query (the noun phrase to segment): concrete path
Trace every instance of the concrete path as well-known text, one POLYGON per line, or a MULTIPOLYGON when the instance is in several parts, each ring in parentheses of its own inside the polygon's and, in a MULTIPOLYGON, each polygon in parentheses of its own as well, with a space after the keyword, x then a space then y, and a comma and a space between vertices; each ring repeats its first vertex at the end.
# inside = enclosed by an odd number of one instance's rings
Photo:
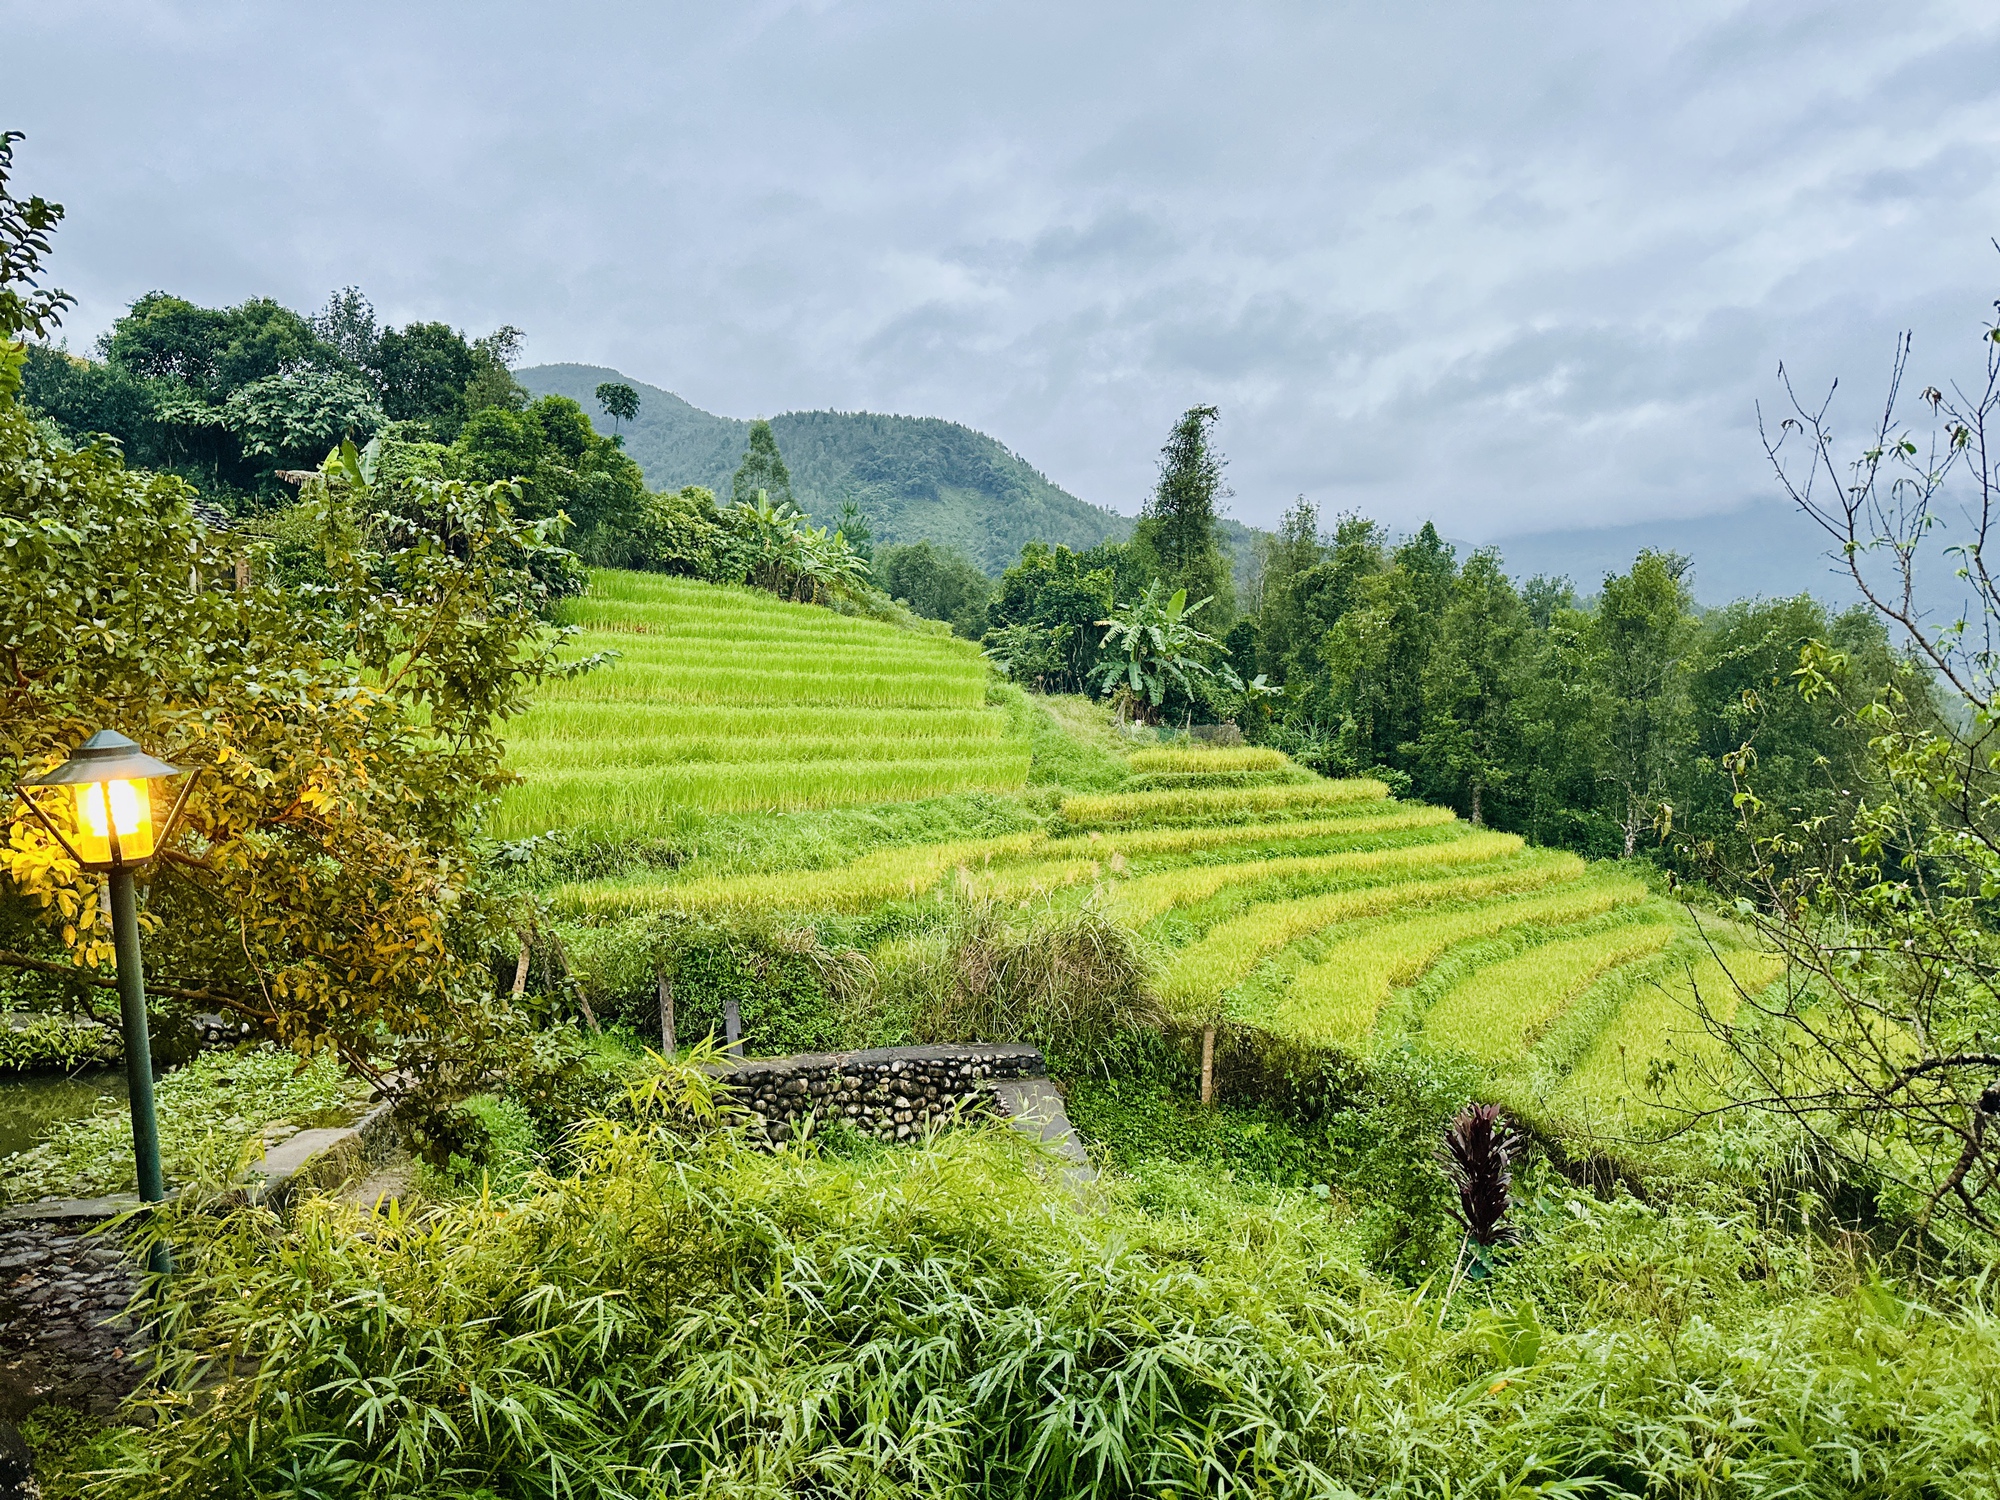
POLYGON ((993 1095, 1010 1122, 1072 1163, 1065 1175, 1073 1182, 1093 1182, 1096 1176, 1085 1151, 1067 1117, 1061 1096, 1047 1078, 1027 1078, 1015 1080, 997 1081, 990 1086, 993 1095))

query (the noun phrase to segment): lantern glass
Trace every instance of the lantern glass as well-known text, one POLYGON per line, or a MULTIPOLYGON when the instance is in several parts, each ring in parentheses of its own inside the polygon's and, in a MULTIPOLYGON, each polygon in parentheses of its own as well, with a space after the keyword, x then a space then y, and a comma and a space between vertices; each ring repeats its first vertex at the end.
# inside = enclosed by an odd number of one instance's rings
POLYGON ((155 848, 149 781, 117 779, 74 784, 79 855, 89 864, 113 863, 112 833, 117 835, 117 863, 134 863, 151 858, 155 848))

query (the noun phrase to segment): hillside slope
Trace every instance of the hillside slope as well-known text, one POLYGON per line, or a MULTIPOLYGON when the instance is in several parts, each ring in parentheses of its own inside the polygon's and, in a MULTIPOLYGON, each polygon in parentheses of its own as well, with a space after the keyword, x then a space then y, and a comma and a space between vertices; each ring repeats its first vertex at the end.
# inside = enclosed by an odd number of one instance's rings
MULTIPOLYGON (((960 549, 988 574, 997 574, 1018 558, 1023 543, 1035 539, 1081 549, 1130 534, 1132 519, 1092 505, 1062 490, 993 438, 940 418, 818 411, 787 413, 770 419, 801 505, 825 525, 849 498, 866 514, 878 545, 928 540, 960 549)), ((604 367, 555 363, 523 369, 516 376, 529 391, 573 398, 600 422, 594 391, 601 381, 631 384, 642 400, 638 418, 625 429, 626 447, 655 489, 702 484, 726 500, 730 478, 747 445, 749 422, 710 414, 670 393, 604 367)))
POLYGON ((1016 790, 1027 775, 1029 751, 1006 737, 1006 715, 986 705, 986 667, 971 644, 780 601, 765 593, 662 576, 606 570, 593 574, 589 595, 566 604, 566 622, 583 627, 573 654, 615 653, 615 659, 579 678, 545 686, 534 708, 510 729, 509 764, 526 778, 503 798, 497 826, 514 836, 556 827, 642 834, 670 826, 679 809, 771 811, 892 802, 972 790, 1016 790))

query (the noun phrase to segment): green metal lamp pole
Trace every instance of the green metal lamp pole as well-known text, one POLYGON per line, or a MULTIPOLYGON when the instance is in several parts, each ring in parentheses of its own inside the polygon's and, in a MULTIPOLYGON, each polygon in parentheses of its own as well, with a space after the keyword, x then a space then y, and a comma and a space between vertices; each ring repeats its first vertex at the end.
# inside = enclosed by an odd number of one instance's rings
MULTIPOLYGON (((112 870, 108 876, 123 1040, 139 1194, 148 1203, 160 1203, 165 1196, 150 1052, 150 1038, 133 873, 129 867, 112 870)), ((172 1268, 163 1244, 156 1249, 154 1270, 167 1271, 172 1268)))
MULTIPOLYGON (((114 731, 100 731, 85 742, 67 762, 18 790, 32 813, 82 868, 107 875, 138 1187, 141 1199, 150 1205, 164 1201, 165 1187, 153 1086, 149 1029, 134 877, 172 838, 196 777, 190 774, 158 839, 154 837, 149 781, 180 774, 179 769, 142 752, 135 743, 114 731), (52 822, 27 786, 66 786, 74 795, 73 840, 52 822)), ((163 1275, 172 1272, 171 1254, 163 1241, 154 1243, 150 1268, 163 1275)))

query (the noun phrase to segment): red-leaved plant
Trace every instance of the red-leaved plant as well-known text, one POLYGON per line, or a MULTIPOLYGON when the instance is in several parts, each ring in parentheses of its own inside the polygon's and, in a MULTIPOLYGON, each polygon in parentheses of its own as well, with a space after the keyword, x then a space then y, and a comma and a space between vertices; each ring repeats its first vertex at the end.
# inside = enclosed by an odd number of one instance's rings
POLYGON ((1497 1104, 1475 1104, 1460 1111, 1445 1134, 1445 1165, 1458 1191, 1459 1205, 1455 1213, 1472 1241, 1487 1251, 1511 1237, 1512 1229, 1505 1221, 1510 1206, 1511 1160, 1526 1138, 1503 1123, 1497 1104))

